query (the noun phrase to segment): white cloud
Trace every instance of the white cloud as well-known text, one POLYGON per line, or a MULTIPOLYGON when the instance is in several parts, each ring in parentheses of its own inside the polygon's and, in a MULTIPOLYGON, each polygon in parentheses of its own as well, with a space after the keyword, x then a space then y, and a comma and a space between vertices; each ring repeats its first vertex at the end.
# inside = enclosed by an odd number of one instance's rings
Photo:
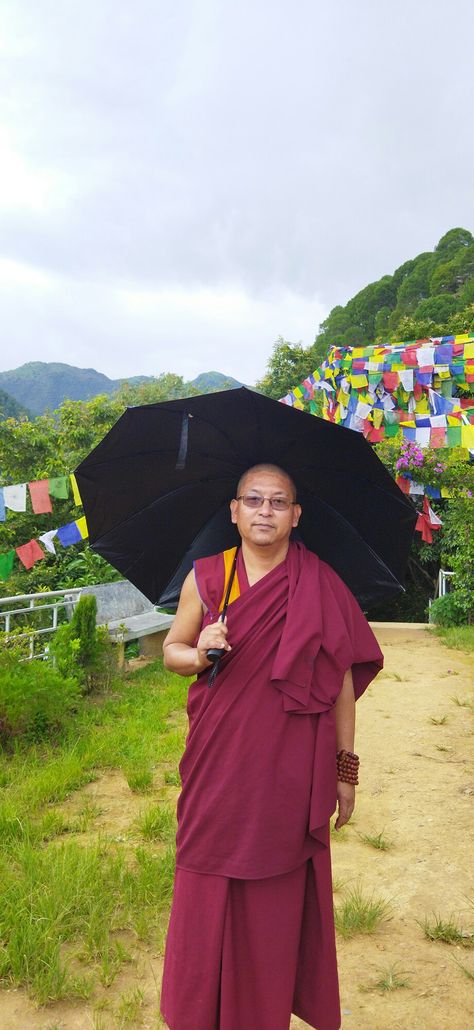
POLYGON ((435 243, 452 226, 474 227, 470 97, 463 54, 474 25, 473 0, 453 0, 448 14, 443 0, 401 0, 392 7, 369 0, 328 4, 205 0, 136 0, 133 9, 109 0, 62 4, 54 0, 4 0, 0 7, 0 199, 2 275, 11 277, 1 296, 4 365, 39 359, 93 365, 113 375, 175 370, 189 378, 203 367, 216 367, 249 381, 262 374, 277 335, 311 344, 319 322, 334 304, 344 303, 359 289, 435 243), (232 355, 232 365, 219 365, 222 355, 232 355))

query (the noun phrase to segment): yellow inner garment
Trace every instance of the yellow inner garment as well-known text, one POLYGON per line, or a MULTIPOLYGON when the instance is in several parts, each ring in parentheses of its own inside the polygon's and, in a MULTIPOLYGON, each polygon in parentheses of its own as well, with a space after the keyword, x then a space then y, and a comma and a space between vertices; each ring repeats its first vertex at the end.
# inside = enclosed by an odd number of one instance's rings
MULTIPOLYGON (((224 586, 221 601, 219 607, 219 612, 223 611, 227 589, 232 570, 237 548, 233 547, 223 552, 224 566, 224 586)), ((230 604, 240 597, 240 587, 238 579, 238 574, 236 569, 231 589, 228 604, 230 604)))

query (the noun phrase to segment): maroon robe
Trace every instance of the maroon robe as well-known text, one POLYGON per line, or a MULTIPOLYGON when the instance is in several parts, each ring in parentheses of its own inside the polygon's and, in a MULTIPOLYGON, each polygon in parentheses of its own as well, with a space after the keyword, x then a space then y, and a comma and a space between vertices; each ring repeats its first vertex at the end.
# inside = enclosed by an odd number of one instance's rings
MULTIPOLYGON (((296 970, 292 972, 291 1010, 319 1030, 336 1030, 340 1025, 329 845, 329 819, 337 805, 336 742, 334 707, 346 670, 352 668, 356 698, 383 666, 383 657, 359 605, 334 570, 299 543, 291 543, 285 560, 250 588, 241 552, 236 565, 241 594, 227 609, 230 651, 223 659, 213 688, 207 686, 208 670, 204 670, 190 687, 188 703, 189 732, 181 765, 182 791, 178 804, 177 881, 166 955, 162 1008, 172 1030, 191 1030, 199 1025, 179 1014, 171 979, 178 974, 177 941, 186 939, 185 926, 174 932, 180 921, 180 897, 190 904, 192 874, 206 874, 208 895, 216 896, 218 877, 231 881, 275 880, 266 891, 279 884, 280 896, 290 874, 308 865, 299 886, 303 909, 299 912, 296 970)), ((222 554, 195 562, 196 584, 207 611, 202 626, 217 619, 224 586, 224 562, 222 554)), ((229 1030, 234 1024, 209 1014, 201 1030, 229 1030)), ((274 1017, 266 1024, 271 1029, 289 1024, 274 1017)), ((181 967, 179 993, 186 978, 187 970, 181 967)), ((218 951, 209 960, 225 965, 218 951)), ((274 988, 269 986, 268 1007, 272 1007, 274 988)), ((202 953, 204 945, 196 940, 196 950, 202 953)))

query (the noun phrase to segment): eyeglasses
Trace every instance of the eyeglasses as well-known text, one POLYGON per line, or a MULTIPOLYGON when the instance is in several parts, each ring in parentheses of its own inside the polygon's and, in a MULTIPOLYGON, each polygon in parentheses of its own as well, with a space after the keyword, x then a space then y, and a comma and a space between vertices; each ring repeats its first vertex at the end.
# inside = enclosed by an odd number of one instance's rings
POLYGON ((297 501, 289 501, 287 498, 278 496, 270 497, 265 497, 261 495, 253 494, 247 494, 243 495, 239 495, 236 500, 242 500, 244 505, 247 507, 255 509, 261 508, 265 501, 268 500, 272 509, 276 511, 281 511, 288 510, 290 506, 295 505, 297 501))

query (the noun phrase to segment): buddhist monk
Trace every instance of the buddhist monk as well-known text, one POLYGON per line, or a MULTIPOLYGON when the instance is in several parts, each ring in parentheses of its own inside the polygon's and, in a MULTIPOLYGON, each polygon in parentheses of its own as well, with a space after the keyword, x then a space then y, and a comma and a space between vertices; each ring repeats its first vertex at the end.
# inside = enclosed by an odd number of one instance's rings
POLYGON ((333 569, 291 536, 302 514, 292 478, 277 466, 262 464, 250 468, 240 479, 229 513, 242 539, 239 548, 196 561, 182 588, 178 610, 164 647, 165 666, 184 676, 196 675, 188 699, 189 732, 180 768, 182 790, 178 804, 177 858, 173 901, 165 955, 161 1010, 169 1030, 289 1030, 292 1012, 317 1030, 339 1030, 340 1020, 329 845, 329 820, 337 806, 336 830, 348 822, 354 807, 358 760, 354 752, 355 701, 384 664, 382 654, 357 601, 333 569), (212 647, 224 651, 215 680, 209 687, 211 664, 207 654, 212 647), (220 618, 230 577, 232 581, 225 622, 220 618))

